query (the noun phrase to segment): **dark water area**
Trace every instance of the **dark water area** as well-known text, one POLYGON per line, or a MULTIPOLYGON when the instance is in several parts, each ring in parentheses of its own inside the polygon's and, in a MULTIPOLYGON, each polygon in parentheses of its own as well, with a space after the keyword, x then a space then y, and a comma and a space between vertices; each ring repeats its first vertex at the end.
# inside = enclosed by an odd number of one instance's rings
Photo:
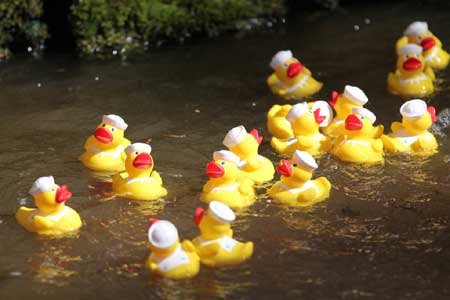
MULTIPOLYGON (((426 20, 446 48, 450 50, 450 10, 432 6, 414 6, 405 2, 392 5, 386 3, 346 9, 333 13, 311 13, 290 17, 285 24, 265 32, 234 35, 214 40, 198 41, 188 45, 155 49, 140 57, 125 61, 84 61, 65 55, 50 55, 39 60, 18 56, 0 66, 0 202, 0 299, 365 299, 450 299, 450 263, 450 146, 447 127, 438 131, 439 153, 428 158, 387 157, 385 166, 363 167, 342 163, 327 155, 320 158, 315 176, 325 175, 333 185, 330 198, 309 210, 282 207, 269 202, 261 187, 256 204, 239 214, 233 226, 236 239, 255 241, 255 253, 250 261, 237 267, 218 269, 202 268, 198 276, 190 280, 173 281, 152 277, 142 264, 149 253, 146 247, 147 220, 153 217, 171 220, 178 228, 181 238, 192 239, 199 233, 191 219, 196 206, 205 206, 197 198, 206 179, 204 168, 215 150, 223 149, 222 140, 228 129, 241 124, 261 130, 265 138, 260 151, 275 162, 280 159, 270 147, 265 114, 273 104, 283 102, 271 94, 265 83, 271 57, 279 49, 291 49, 325 86, 316 98, 328 99, 333 90, 342 91, 345 84, 358 85, 370 98, 367 106, 388 129, 392 121, 401 119, 398 111, 403 100, 386 92, 386 76, 395 66, 394 43, 407 25, 414 20, 426 20), (117 113, 130 125, 125 134, 132 141, 151 141, 156 168, 170 194, 160 202, 132 202, 111 197, 111 185, 93 176, 77 159, 82 152, 84 142, 100 121, 102 114, 117 113), (35 178, 52 174, 58 183, 67 183, 74 195, 68 205, 79 211, 84 225, 76 238, 51 239, 36 236, 23 230, 14 220, 14 214, 20 205, 34 206, 28 191, 35 178)), ((440 112, 450 107, 450 73, 449 69, 438 73, 438 91, 426 100, 440 112)))

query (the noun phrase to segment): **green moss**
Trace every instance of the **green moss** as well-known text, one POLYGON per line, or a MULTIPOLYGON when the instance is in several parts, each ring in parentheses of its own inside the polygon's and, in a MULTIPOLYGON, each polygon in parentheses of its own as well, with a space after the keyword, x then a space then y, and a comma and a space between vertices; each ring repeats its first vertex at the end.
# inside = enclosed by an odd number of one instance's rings
POLYGON ((8 47, 14 42, 29 42, 33 49, 39 50, 45 39, 48 37, 46 25, 39 20, 42 15, 42 0, 2 0, 0 3, 0 59, 7 57, 9 53, 8 47))
POLYGON ((85 53, 92 54, 112 53, 116 51, 125 52, 136 49, 147 43, 159 43, 167 41, 181 42, 187 37, 198 34, 206 34, 213 37, 224 31, 238 28, 243 20, 259 17, 265 17, 277 15, 283 12, 282 0, 77 0, 71 8, 74 27, 80 49, 85 53))

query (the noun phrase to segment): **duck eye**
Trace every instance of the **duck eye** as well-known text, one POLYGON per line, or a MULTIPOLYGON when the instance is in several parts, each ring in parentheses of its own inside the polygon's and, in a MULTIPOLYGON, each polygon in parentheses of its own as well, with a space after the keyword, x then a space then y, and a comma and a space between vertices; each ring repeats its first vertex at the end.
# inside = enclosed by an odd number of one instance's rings
POLYGON ((297 167, 297 164, 295 163, 294 162, 293 167, 297 167))
POLYGON ((137 156, 139 154, 137 150, 134 154, 137 156))
POLYGON ((53 188, 52 187, 51 192, 55 192, 55 189, 53 188))
POLYGON ((102 127, 105 127, 106 126, 105 122, 103 125, 102 123, 102 127))
POLYGON ((409 55, 406 55, 406 59, 410 58, 409 57, 409 55))
POLYGON ((422 39, 421 35, 420 37, 419 35, 418 40, 421 41, 422 39))
POLYGON ((419 58, 419 54, 416 54, 416 58, 419 58))
POLYGON ((365 119, 364 116, 361 116, 360 119, 363 120, 365 119))
POLYGON ((224 165, 225 165, 225 162, 223 161, 219 164, 224 165))
POLYGON ((115 130, 115 128, 113 127, 111 127, 111 131, 114 132, 115 130))
POLYGON ((282 65, 286 68, 288 68, 288 64, 287 65, 286 63, 282 65))

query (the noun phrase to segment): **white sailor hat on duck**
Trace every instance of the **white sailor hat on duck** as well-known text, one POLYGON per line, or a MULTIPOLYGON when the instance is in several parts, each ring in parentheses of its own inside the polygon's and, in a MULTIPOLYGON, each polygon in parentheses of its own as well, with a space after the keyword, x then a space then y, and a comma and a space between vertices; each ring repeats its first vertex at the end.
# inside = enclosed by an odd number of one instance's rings
POLYGON ((349 85, 345 85, 344 91, 343 95, 352 102, 358 105, 364 105, 368 102, 368 98, 364 92, 358 87, 349 85))
POLYGON ((41 177, 36 180, 29 191, 30 194, 34 196, 47 191, 51 189, 55 184, 55 182, 53 176, 47 176, 45 177, 41 177))
POLYGON ((308 105, 306 102, 303 102, 293 105, 286 116, 286 119, 290 122, 292 122, 301 117, 309 110, 308 105))
POLYGON ((110 115, 104 115, 102 119, 102 122, 110 125, 117 128, 122 130, 126 130, 128 126, 123 119, 119 116, 112 114, 108 114, 110 115))
POLYGON ((271 68, 273 69, 277 68, 277 67, 293 57, 293 55, 291 51, 289 50, 283 50, 285 51, 280 51, 275 54, 272 59, 270 65, 271 68))
POLYGON ((312 109, 313 113, 318 109, 320 109, 320 116, 326 117, 323 119, 319 125, 321 127, 325 127, 329 125, 333 118, 333 111, 331 107, 326 101, 319 100, 313 102, 312 109))
POLYGON ((151 225, 148 231, 148 239, 151 244, 155 247, 161 249, 166 249, 173 245, 177 241, 178 237, 178 233, 176 228, 171 222, 164 220, 153 220, 151 225))
POLYGON ((367 118, 371 121, 372 124, 374 124, 376 120, 376 116, 369 110, 365 108, 359 107, 355 107, 357 108, 353 108, 352 111, 353 114, 358 114, 367 118))
POLYGON ((318 168, 317 162, 315 160, 309 153, 304 151, 296 150, 293 155, 293 160, 295 160, 300 166, 309 171, 312 171, 318 168))
POLYGON ((399 49, 398 50, 398 55, 404 55, 412 53, 413 54, 422 54, 423 50, 423 48, 422 47, 415 44, 407 44, 405 45, 399 49))
POLYGON ((223 143, 226 147, 230 148, 235 146, 241 142, 246 136, 247 132, 244 126, 240 125, 231 129, 226 135, 223 141, 223 143))
POLYGON ((238 156, 232 152, 227 150, 222 150, 218 151, 215 151, 213 154, 213 159, 216 160, 224 160, 235 164, 238 166, 239 166, 240 160, 239 156, 238 156))
POLYGON ((226 205, 220 202, 216 201, 212 201, 209 205, 209 209, 208 211, 211 216, 215 219, 224 224, 228 224, 235 220, 235 213, 226 205))
POLYGON ((414 99, 406 102, 400 107, 400 112, 403 117, 410 119, 417 119, 421 117, 425 114, 427 113, 427 105, 424 100, 418 99, 414 99))
POLYGON ((412 23, 405 29, 404 34, 405 36, 412 37, 417 36, 427 31, 428 31, 428 26, 427 22, 417 21, 412 23))
POLYGON ((128 154, 134 152, 145 153, 150 154, 152 149, 150 145, 143 143, 134 143, 130 145, 125 149, 125 152, 128 156, 128 154))

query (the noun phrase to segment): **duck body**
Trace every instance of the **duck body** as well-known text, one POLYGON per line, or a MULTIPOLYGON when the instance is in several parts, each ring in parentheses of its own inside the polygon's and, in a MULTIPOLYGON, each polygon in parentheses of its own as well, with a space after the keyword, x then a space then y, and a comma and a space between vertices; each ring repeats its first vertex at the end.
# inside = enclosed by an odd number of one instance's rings
POLYGON ((312 77, 311 71, 302 65, 297 59, 293 57, 292 52, 288 50, 289 51, 280 51, 273 57, 270 65, 274 71, 267 79, 267 83, 272 92, 287 100, 299 100, 305 97, 309 97, 316 93, 322 88, 323 84, 312 77))
POLYGON ((375 122, 375 115, 366 109, 362 108, 356 108, 351 115, 348 116, 345 122, 346 133, 338 137, 334 142, 331 153, 343 161, 355 163, 381 163, 384 161, 383 154, 383 144, 380 138, 384 129, 382 125, 380 125, 375 127, 371 125, 375 122))
POLYGON ((243 174, 238 168, 239 162, 239 157, 230 151, 223 150, 214 152, 214 160, 207 164, 206 171, 209 178, 208 182, 204 185, 203 190, 200 196, 200 200, 206 203, 216 200, 225 204, 233 208, 240 208, 249 206, 255 202, 254 182, 243 174))
MULTIPOLYGON (((230 224, 219 217, 213 215, 211 211, 211 206, 217 205, 218 202, 213 201, 210 204, 210 208, 203 217, 199 220, 199 213, 203 213, 203 209, 197 209, 194 219, 200 230, 200 235, 193 240, 193 243, 197 250, 201 263, 211 267, 219 267, 239 264, 247 260, 252 256, 254 248, 253 242, 248 242, 244 243, 238 241, 233 238, 233 232, 230 226, 230 224)), ((219 203, 219 205, 224 205, 223 203, 219 203)))
POLYGON ((142 143, 134 143, 125 149, 126 157, 125 165, 126 171, 115 175, 113 177, 112 185, 114 194, 123 197, 134 200, 156 200, 167 195, 167 191, 163 186, 162 180, 158 172, 153 169, 154 165, 154 161, 151 155, 151 148, 149 145, 142 143))
POLYGON ((237 126, 230 130, 225 137, 223 142, 225 146, 227 146, 230 151, 239 157, 240 161, 238 166, 244 177, 247 177, 256 183, 263 183, 272 180, 275 172, 274 166, 270 160, 258 153, 260 143, 262 142, 262 137, 260 137, 258 132, 255 128, 248 134, 244 126, 237 126))
POLYGON ((268 195, 272 198, 275 203, 291 206, 302 207, 307 207, 324 200, 329 197, 331 186, 330 182, 324 177, 320 177, 316 179, 312 180, 312 172, 317 166, 313 158, 309 156, 309 160, 313 163, 309 167, 300 161, 299 156, 308 157, 309 153, 296 150, 291 161, 282 160, 279 167, 277 169, 281 176, 280 181, 276 182, 268 191, 268 195))
POLYGON ((176 280, 190 278, 198 274, 200 267, 200 259, 196 252, 194 245, 190 241, 186 240, 181 243, 179 241, 178 233, 175 227, 171 222, 163 220, 152 220, 152 224, 149 229, 148 235, 149 239, 149 248, 151 252, 145 263, 145 265, 152 273, 162 277, 176 280))
POLYGON ((16 214, 16 218, 19 224, 23 226, 28 231, 37 233, 41 235, 62 235, 75 232, 81 227, 82 223, 79 214, 73 209, 63 203, 71 198, 72 194, 65 185, 60 187, 54 183, 53 176, 37 178, 30 192, 34 198, 37 208, 20 207, 16 214))
POLYGON ((123 120, 121 117, 114 115, 105 115, 95 131, 86 141, 84 147, 85 152, 79 158, 82 163, 89 169, 100 172, 109 172, 114 173, 122 171, 125 169, 125 162, 126 156, 124 152, 125 148, 130 145, 130 141, 124 137, 124 132, 128 125, 123 120))
POLYGON ((415 100, 410 100, 403 104, 400 111, 403 116, 402 122, 393 122, 391 125, 391 133, 380 136, 386 152, 397 153, 404 153, 414 155, 429 155, 434 154, 437 150, 438 144, 433 134, 427 131, 432 124, 436 119, 435 108, 431 106, 427 107, 426 103, 420 99, 413 99, 415 100))
POLYGON ((269 110, 267 114, 267 127, 270 134, 280 139, 284 139, 291 138, 294 136, 290 122, 285 118, 292 107, 293 106, 288 104, 284 105, 279 105, 277 104, 272 106, 269 110))
MULTIPOLYGON (((284 117, 285 123, 285 127, 290 129, 292 132, 292 136, 288 137, 283 137, 273 136, 271 139, 271 145, 279 154, 290 156, 297 150, 305 151, 313 155, 321 155, 327 152, 331 147, 331 142, 328 137, 320 133, 319 128, 327 126, 329 122, 333 117, 331 107, 324 101, 316 101, 308 103, 304 102, 293 105, 284 117)), ((269 116, 268 123, 274 122, 274 119, 269 116)), ((280 119, 278 123, 282 123, 280 119)), ((281 116, 276 118, 281 118, 281 116)))

